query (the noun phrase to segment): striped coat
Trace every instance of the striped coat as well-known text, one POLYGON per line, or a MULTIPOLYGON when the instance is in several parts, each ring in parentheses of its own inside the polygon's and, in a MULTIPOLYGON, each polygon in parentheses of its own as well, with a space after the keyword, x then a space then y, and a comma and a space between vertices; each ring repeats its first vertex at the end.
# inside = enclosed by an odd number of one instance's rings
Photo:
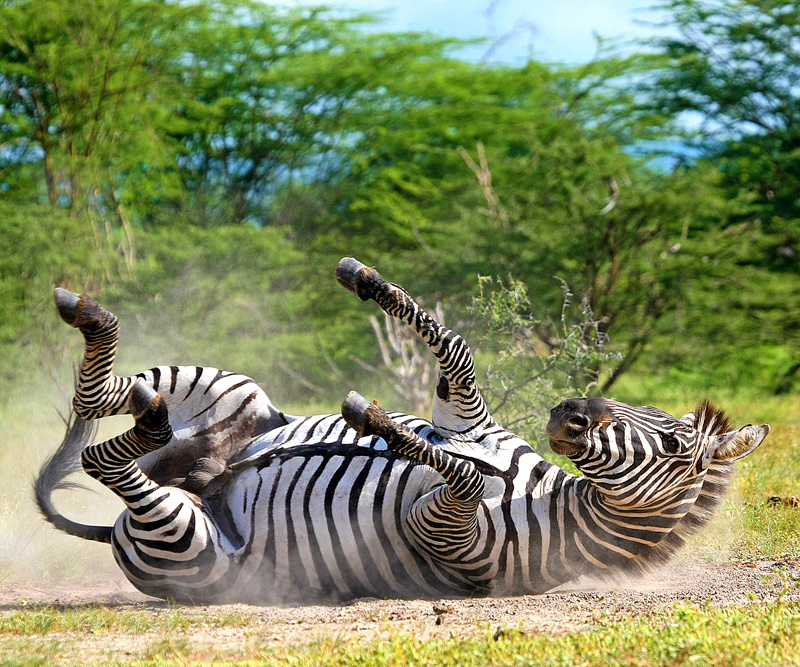
POLYGON ((433 420, 386 412, 353 393, 344 401, 341 415, 293 416, 280 412, 249 377, 202 367, 158 367, 127 379, 112 374, 119 327, 116 318, 88 297, 58 290, 56 299, 61 317, 84 333, 86 348, 74 404, 78 414, 59 450, 37 480, 37 499, 46 518, 63 530, 85 538, 109 542, 124 573, 143 592, 160 597, 206 602, 298 600, 537 593, 584 574, 638 570, 662 561, 679 547, 685 536, 706 522, 728 483, 733 462, 755 449, 768 433, 768 426, 731 429, 723 414, 705 403, 681 420, 653 408, 636 408, 602 398, 568 400, 553 409, 548 429, 554 451, 569 456, 584 474, 575 476, 544 460, 525 441, 494 422, 478 390, 471 353, 461 337, 433 320, 404 290, 353 259, 343 259, 336 271, 340 283, 361 298, 375 300, 386 312, 410 325, 427 344, 441 365, 433 420), (50 499, 80 457, 82 468, 122 498, 127 507, 113 527, 82 526, 63 518, 50 499), (89 444, 84 420, 122 413, 133 414, 134 428, 106 442, 89 444))

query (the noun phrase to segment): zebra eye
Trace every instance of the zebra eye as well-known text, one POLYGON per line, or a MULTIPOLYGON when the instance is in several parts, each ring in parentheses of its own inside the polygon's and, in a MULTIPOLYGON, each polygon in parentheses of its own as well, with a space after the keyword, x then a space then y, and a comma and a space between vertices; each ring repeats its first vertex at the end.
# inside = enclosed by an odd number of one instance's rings
POLYGON ((670 434, 664 434, 662 437, 662 441, 663 447, 666 453, 671 454, 675 454, 680 451, 681 447, 680 443, 676 437, 670 434))

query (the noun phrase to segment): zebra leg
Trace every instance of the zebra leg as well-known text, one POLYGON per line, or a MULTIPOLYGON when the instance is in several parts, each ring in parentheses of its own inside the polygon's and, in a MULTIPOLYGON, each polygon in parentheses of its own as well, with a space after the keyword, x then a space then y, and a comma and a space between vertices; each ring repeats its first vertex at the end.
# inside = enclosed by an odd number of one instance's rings
POLYGON ((393 421, 381 407, 368 401, 355 392, 350 392, 342 405, 342 414, 347 424, 362 436, 376 435, 384 439, 392 450, 429 466, 441 475, 445 483, 417 500, 412 507, 408 521, 419 547, 433 558, 441 562, 456 563, 476 548, 481 534, 478 518, 478 510, 484 494, 484 478, 472 461, 457 458, 440 448, 432 445, 406 426, 393 421))
POLYGON ((440 371, 433 414, 434 427, 446 434, 464 434, 488 428, 495 425, 477 385, 472 354, 467 344, 461 336, 440 324, 419 306, 401 286, 385 281, 377 271, 352 258, 344 258, 339 262, 335 274, 340 284, 363 300, 373 299, 388 314, 399 319, 409 325, 429 347, 439 363, 440 371))
POLYGON ((128 398, 128 409, 136 421, 134 427, 126 432, 107 441, 86 447, 81 454, 81 461, 85 472, 111 489, 125 501, 132 495, 140 495, 143 487, 150 485, 157 487, 138 466, 136 459, 169 443, 172 437, 172 430, 169 423, 167 406, 162 397, 144 382, 140 380, 133 385, 128 398))
POLYGON ((158 366, 131 377, 119 377, 114 374, 113 366, 120 327, 116 316, 104 309, 91 297, 56 288, 55 301, 60 316, 68 324, 80 330, 85 339, 85 348, 73 402, 76 413, 87 420, 130 412, 131 389, 139 378, 157 392, 169 410, 175 437, 169 445, 142 458, 138 464, 150 478, 160 484, 181 485, 188 490, 200 493, 211 479, 224 472, 226 462, 247 447, 253 438, 271 429, 285 425, 295 418, 284 414, 274 407, 264 391, 249 377, 208 367, 186 366, 158 366))
POLYGON ((84 294, 79 295, 61 288, 56 288, 54 296, 57 309, 62 320, 81 331, 85 340, 85 349, 80 369, 73 405, 77 414, 86 421, 110 415, 128 413, 127 398, 135 377, 118 377, 113 374, 113 365, 120 328, 117 317, 104 309, 92 298, 84 294))
POLYGON ((203 510, 203 503, 198 497, 181 489, 155 483, 139 466, 136 459, 167 444, 172 437, 166 402, 141 378, 132 386, 127 406, 135 421, 134 427, 122 435, 84 449, 81 459, 85 471, 119 496, 127 507, 115 524, 111 536, 115 559, 132 584, 146 594, 196 602, 217 602, 235 594, 233 586, 236 579, 236 569, 232 567, 236 550, 203 510))

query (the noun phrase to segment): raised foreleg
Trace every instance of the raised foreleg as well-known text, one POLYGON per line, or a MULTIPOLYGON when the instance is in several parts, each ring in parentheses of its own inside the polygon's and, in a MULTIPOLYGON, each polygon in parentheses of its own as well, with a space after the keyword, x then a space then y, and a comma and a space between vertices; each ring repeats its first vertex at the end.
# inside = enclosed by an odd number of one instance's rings
POLYGON ((484 478, 472 461, 458 458, 438 447, 432 445, 406 426, 393 421, 381 407, 368 401, 352 391, 342 405, 342 414, 347 423, 362 436, 377 435, 384 439, 392 450, 432 468, 442 476, 444 483, 417 500, 412 507, 408 517, 408 525, 420 549, 434 560, 457 567, 463 566, 471 560, 471 556, 483 550, 483 537, 478 514, 484 492, 484 478))
POLYGON ((446 435, 457 434, 473 434, 495 425, 477 385, 473 359, 470 349, 462 337, 439 323, 417 304, 401 286, 385 281, 377 271, 352 258, 343 258, 336 268, 336 278, 343 286, 363 300, 373 299, 388 314, 399 319, 412 327, 428 346, 439 362, 440 371, 432 420, 436 429, 446 435))

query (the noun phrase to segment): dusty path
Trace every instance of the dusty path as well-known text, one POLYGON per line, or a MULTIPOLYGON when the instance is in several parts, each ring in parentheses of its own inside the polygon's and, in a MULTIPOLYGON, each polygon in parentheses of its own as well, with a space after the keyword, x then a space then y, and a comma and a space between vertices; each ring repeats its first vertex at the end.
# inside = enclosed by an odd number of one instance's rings
MULTIPOLYGON (((553 633, 574 631, 595 623, 666 608, 685 600, 697 603, 710 602, 717 607, 775 600, 780 586, 779 571, 785 571, 795 578, 800 576, 800 560, 769 560, 749 563, 735 562, 718 565, 688 562, 680 558, 648 578, 614 584, 580 581, 543 595, 508 598, 409 601, 360 599, 347 604, 281 607, 233 605, 188 608, 189 612, 216 617, 233 613, 248 619, 249 626, 257 628, 260 636, 279 642, 303 643, 328 636, 372 638, 399 630, 413 631, 417 636, 465 636, 501 627, 553 633)), ((112 582, 104 587, 37 586, 24 584, 0 586, 0 614, 8 614, 38 604, 73 606, 88 604, 147 610, 157 616, 168 608, 164 603, 137 593, 124 582, 112 582)), ((190 638, 195 641, 220 643, 225 640, 225 628, 190 638)), ((800 599, 800 591, 790 590, 786 597, 800 599)))

